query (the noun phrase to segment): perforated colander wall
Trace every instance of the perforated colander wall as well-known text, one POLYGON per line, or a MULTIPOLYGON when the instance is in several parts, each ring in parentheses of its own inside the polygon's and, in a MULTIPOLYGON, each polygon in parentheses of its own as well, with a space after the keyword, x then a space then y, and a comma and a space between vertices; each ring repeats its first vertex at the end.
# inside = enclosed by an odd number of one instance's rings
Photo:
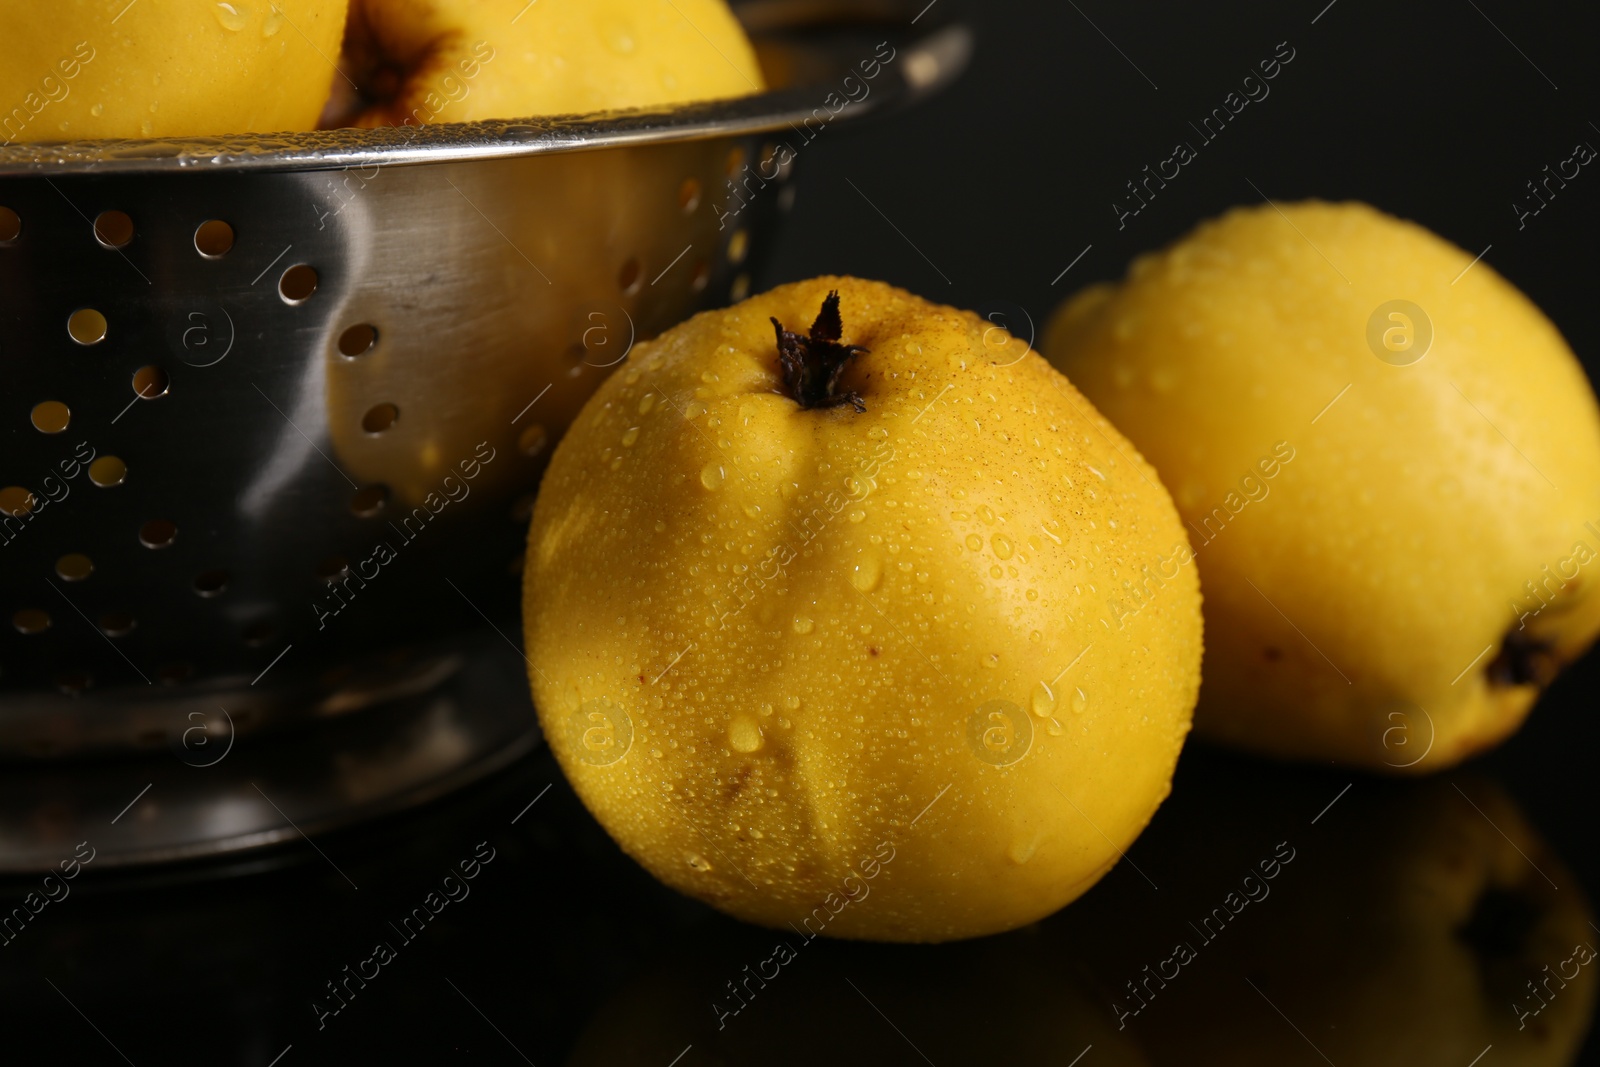
POLYGON ((727 180, 772 151, 760 139, 726 139, 475 162, 278 173, 31 177, 0 179, 0 693, 0 718, 99 708, 163 685, 257 690, 294 681, 332 691, 354 658, 495 623, 516 636, 517 567, 530 498, 554 441, 631 341, 650 336, 702 306, 746 294, 751 243, 784 199, 779 180, 731 214, 727 180))

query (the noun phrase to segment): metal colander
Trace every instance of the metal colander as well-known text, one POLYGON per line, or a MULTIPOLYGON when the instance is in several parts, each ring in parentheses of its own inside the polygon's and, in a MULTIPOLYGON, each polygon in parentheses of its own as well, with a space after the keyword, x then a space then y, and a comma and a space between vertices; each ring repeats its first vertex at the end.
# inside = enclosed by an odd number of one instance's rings
MULTIPOLYGON (((793 195, 792 172, 822 129, 906 103, 944 84, 965 64, 969 40, 964 29, 837 23, 817 5, 778 3, 742 7, 774 91, 744 99, 603 116, 174 142, 90 142, 0 147, 0 760, 10 762, 8 793, 21 800, 20 774, 46 774, 34 796, 64 806, 35 838, 72 834, 83 813, 61 784, 62 762, 96 754, 180 751, 212 740, 219 708, 227 716, 226 741, 277 726, 392 705, 448 688, 483 642, 515 642, 519 563, 532 496, 553 442, 631 343, 748 290, 750 264, 793 195), (880 40, 894 48, 859 102, 834 110, 880 40)), ((479 723, 444 766, 428 762, 427 782, 502 758, 532 735, 532 713, 514 698, 504 714, 479 723)), ((255 842, 282 820, 263 807, 261 824, 169 827, 159 847, 131 840, 116 856, 180 855, 255 842)), ((351 805, 335 781, 295 822, 320 824, 351 805)), ((0 839, 0 869, 29 867, 33 836, 0 839)), ((403 775, 387 794, 419 788, 403 775)))

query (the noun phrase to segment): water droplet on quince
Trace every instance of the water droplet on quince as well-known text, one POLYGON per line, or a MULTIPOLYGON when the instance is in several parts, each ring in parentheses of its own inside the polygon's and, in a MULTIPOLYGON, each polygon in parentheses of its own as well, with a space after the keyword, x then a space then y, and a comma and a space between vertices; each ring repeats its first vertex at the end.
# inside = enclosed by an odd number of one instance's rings
POLYGON ((858 590, 862 592, 869 592, 876 588, 881 578, 881 563, 875 556, 866 556, 855 565, 850 576, 851 584, 858 590))
POLYGON ((1007 853, 1007 858, 1012 862, 1019 865, 1025 865, 1036 852, 1042 834, 1036 834, 1029 838, 1018 838, 1010 846, 1007 853))
POLYGON ((759 725, 754 719, 746 715, 739 715, 734 718, 730 725, 728 737, 730 746, 737 752, 751 753, 760 749, 764 741, 759 725))
POLYGON ((240 31, 247 25, 248 17, 248 9, 241 5, 223 2, 216 5, 215 12, 217 19, 223 28, 232 32, 240 31))

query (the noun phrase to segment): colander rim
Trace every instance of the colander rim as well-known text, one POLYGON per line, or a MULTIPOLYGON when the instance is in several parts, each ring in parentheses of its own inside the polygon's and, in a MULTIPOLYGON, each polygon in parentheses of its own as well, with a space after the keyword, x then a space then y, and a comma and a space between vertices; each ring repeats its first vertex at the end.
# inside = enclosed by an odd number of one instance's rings
POLYGON ((860 101, 849 100, 842 90, 842 78, 854 74, 856 58, 835 46, 826 50, 837 65, 833 82, 818 81, 749 96, 669 107, 459 123, 161 140, 88 140, 0 145, 0 179, 94 174, 107 177, 183 173, 310 171, 472 161, 753 135, 788 129, 803 130, 808 120, 853 122, 915 102, 949 84, 964 70, 972 50, 972 32, 956 22, 897 45, 894 61, 882 67, 887 80, 876 83, 860 101), (846 101, 837 112, 825 102, 832 96, 846 101))

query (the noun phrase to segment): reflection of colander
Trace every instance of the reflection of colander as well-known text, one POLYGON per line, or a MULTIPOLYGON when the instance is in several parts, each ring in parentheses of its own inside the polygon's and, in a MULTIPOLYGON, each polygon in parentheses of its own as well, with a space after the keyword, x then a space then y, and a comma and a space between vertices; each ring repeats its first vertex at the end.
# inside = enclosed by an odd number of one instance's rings
MULTIPOLYGON (((664 112, 187 142, 98 142, 0 147, 0 612, 0 757, 13 762, 167 747, 202 715, 226 708, 237 734, 415 695, 444 684, 464 660, 455 635, 491 622, 515 640, 516 569, 529 502, 549 447, 630 343, 749 288, 749 263, 792 195, 791 170, 825 128, 914 99, 951 79, 965 63, 969 37, 957 26, 913 38, 910 27, 827 24, 813 4, 770 3, 746 6, 774 92, 664 112)), ((503 751, 531 722, 524 707, 488 747, 503 751)))

